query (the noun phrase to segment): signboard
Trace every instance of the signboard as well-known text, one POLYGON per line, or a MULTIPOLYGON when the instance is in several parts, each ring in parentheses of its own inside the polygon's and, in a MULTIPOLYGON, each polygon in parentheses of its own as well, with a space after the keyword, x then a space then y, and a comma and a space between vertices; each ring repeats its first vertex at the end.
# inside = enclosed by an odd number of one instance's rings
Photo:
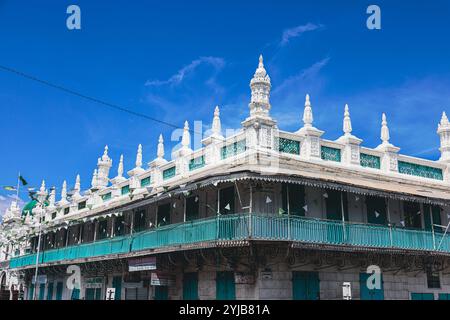
POLYGON ((101 277, 95 277, 93 278, 87 278, 85 281, 85 288, 93 289, 102 288, 103 282, 103 278, 101 277))
POLYGON ((235 283, 238 284, 253 284, 255 283, 255 279, 254 275, 250 273, 236 272, 235 275, 235 283))
POLYGON ((113 288, 107 288, 106 293, 106 300, 115 300, 115 290, 117 289, 113 288))
POLYGON ((158 272, 152 272, 151 277, 151 285, 154 286, 171 286, 175 285, 175 276, 171 274, 164 273, 158 272))
POLYGON ((261 271, 261 278, 264 280, 272 280, 273 276, 272 271, 261 271))
POLYGON ((351 283, 349 282, 344 282, 343 285, 343 299, 346 300, 351 300, 352 298, 351 287, 351 283))
MULTIPOLYGON (((39 284, 43 284, 47 283, 47 275, 38 275, 37 278, 37 283, 39 284)), ((35 278, 33 275, 32 282, 34 284, 36 283, 35 278)))
POLYGON ((129 268, 129 272, 143 271, 150 270, 155 270, 157 269, 156 264, 156 257, 154 256, 149 256, 151 257, 146 257, 131 259, 128 262, 129 268))

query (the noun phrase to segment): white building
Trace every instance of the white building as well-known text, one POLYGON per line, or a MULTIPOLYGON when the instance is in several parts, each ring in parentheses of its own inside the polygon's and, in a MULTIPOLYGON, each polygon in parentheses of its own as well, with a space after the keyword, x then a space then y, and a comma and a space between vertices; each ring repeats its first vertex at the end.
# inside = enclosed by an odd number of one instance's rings
MULTIPOLYGON (((350 284, 353 299, 447 299, 450 295, 449 259, 450 240, 445 227, 449 224, 450 176, 450 123, 444 112, 438 127, 441 156, 438 162, 406 156, 391 142, 386 114, 380 115, 381 144, 375 149, 367 148, 352 130, 349 107, 343 107, 343 134, 332 141, 321 138, 324 132, 314 126, 312 101, 307 94, 304 109, 299 111, 299 130, 295 132, 281 131, 270 114, 270 97, 271 83, 261 58, 251 83, 249 115, 242 123, 242 130, 229 138, 222 135, 219 108, 215 108, 211 134, 202 141, 204 148, 192 151, 189 124, 185 122, 181 148, 172 154, 173 159, 166 160, 162 135, 157 143, 157 158, 144 165, 142 146, 138 147, 135 166, 124 175, 123 156, 119 161, 116 176, 110 179, 111 160, 106 147, 93 174, 90 188, 82 193, 79 175, 71 192, 63 182, 60 200, 56 201, 55 190, 48 191, 43 183, 36 201, 27 205, 23 218, 29 235, 14 247, 20 252, 9 252, 3 274, 15 274, 18 289, 23 286, 25 299, 105 299, 107 288, 115 288, 117 299, 343 299, 343 286, 350 284), (81 267, 80 288, 67 287, 67 266, 81 267), (368 287, 366 280, 372 276, 366 270, 379 270, 380 286, 368 287), (37 264, 39 277, 36 293, 32 282, 37 264)), ((9 213, 16 220, 20 215, 12 207, 9 213)))

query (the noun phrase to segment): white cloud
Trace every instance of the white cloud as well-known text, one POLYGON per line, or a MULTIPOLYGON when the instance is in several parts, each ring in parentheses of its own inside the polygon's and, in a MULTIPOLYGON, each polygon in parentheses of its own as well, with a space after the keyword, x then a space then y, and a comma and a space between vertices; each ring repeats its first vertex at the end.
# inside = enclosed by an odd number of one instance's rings
MULTIPOLYGON (((193 61, 179 70, 167 80, 150 80, 146 82, 146 86, 150 86, 173 85, 177 85, 181 83, 187 76, 195 71, 200 65, 204 64, 212 66, 216 71, 220 70, 224 67, 225 63, 224 59, 219 57, 213 57, 207 56, 209 57, 201 57, 193 61)), ((210 79, 209 81, 214 81, 210 79)))
POLYGON ((280 42, 280 46, 284 46, 284 45, 288 44, 291 39, 296 38, 300 36, 304 33, 306 32, 313 31, 323 28, 323 25, 310 23, 305 24, 307 25, 301 25, 291 28, 287 29, 283 31, 282 38, 280 42))

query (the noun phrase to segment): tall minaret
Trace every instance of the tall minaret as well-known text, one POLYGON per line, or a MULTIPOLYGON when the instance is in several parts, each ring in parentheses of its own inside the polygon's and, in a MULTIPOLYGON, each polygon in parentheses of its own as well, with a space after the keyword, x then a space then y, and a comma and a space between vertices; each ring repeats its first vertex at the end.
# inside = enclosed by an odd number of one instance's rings
POLYGON ((264 56, 260 55, 258 68, 257 68, 253 77, 250 82, 251 94, 251 101, 249 105, 250 111, 250 118, 255 117, 270 117, 269 112, 271 107, 270 102, 270 96, 271 84, 270 77, 268 76, 263 63, 263 57, 264 56))
POLYGON ((100 187, 105 187, 108 185, 109 181, 109 171, 112 165, 112 160, 108 155, 108 146, 105 146, 103 155, 102 157, 98 159, 97 168, 97 186, 100 187))
POLYGON ((439 149, 441 153, 441 157, 440 157, 439 161, 450 163, 450 123, 448 118, 445 112, 443 112, 441 120, 439 124, 438 125, 437 133, 439 134, 440 138, 440 147, 439 149))

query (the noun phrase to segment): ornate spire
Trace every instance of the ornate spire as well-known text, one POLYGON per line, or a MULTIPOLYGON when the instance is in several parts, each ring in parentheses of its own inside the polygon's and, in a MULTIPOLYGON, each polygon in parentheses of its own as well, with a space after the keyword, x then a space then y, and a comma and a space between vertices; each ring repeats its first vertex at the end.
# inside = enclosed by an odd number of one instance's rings
POLYGON ((67 201, 67 184, 66 180, 64 180, 62 185, 61 194, 61 201, 59 202, 63 202, 67 201))
POLYGON ((118 177, 123 177, 123 169, 124 171, 123 162, 123 154, 121 154, 118 167, 117 176, 118 177))
POLYGON ((46 191, 45 180, 42 180, 41 187, 40 186, 40 191, 41 193, 45 193, 46 191))
POLYGON ((310 101, 310 97, 309 94, 307 94, 305 100, 305 104, 303 116, 304 127, 312 127, 313 119, 313 115, 310 101))
POLYGON ((75 185, 73 190, 74 194, 73 193, 72 198, 76 198, 75 199, 81 196, 80 192, 81 190, 80 175, 78 174, 77 173, 75 185))
POLYGON ((350 116, 348 104, 346 104, 345 107, 343 125, 343 131, 346 136, 352 135, 351 134, 352 130, 352 126, 350 116))
POLYGON ((389 144, 390 137, 389 130, 385 113, 383 113, 382 115, 382 119, 381 136, 382 144, 386 145, 389 144))
POLYGON ((135 162, 136 168, 141 168, 142 166, 142 145, 140 144, 139 143, 136 157, 136 164, 135 162))
POLYGON ((446 112, 443 112, 440 123, 438 124, 438 128, 437 133, 439 134, 440 138, 440 147, 439 149, 441 153, 441 156, 439 160, 442 161, 450 162, 450 123, 448 118, 446 114, 446 112))
POLYGON ((109 171, 112 165, 112 160, 108 155, 108 146, 106 145, 104 149, 104 152, 101 158, 98 159, 97 167, 98 169, 98 173, 97 182, 98 186, 102 187, 106 187, 108 185, 109 181, 109 171))
POLYGON ((189 130, 189 126, 188 121, 185 121, 184 126, 183 132, 182 139, 181 143, 183 148, 189 148, 191 138, 189 130))
POLYGON ((97 169, 94 169, 93 176, 91 182, 91 186, 92 188, 97 187, 98 183, 98 174, 97 169))
POLYGON ((164 159, 164 143, 163 136, 164 135, 160 134, 158 142, 157 153, 157 158, 160 159, 164 159))
POLYGON ((261 54, 259 58, 259 63, 254 75, 250 82, 251 92, 251 101, 249 105, 250 111, 250 116, 259 116, 268 117, 269 111, 271 107, 270 102, 270 95, 271 83, 270 78, 267 73, 264 67, 263 58, 261 54))
POLYGON ((50 207, 54 207, 56 200, 56 188, 54 187, 52 187, 50 191, 49 201, 49 205, 50 207))
POLYGON ((213 121, 212 126, 212 136, 217 137, 221 137, 221 126, 220 113, 219 106, 216 106, 215 108, 213 121))

